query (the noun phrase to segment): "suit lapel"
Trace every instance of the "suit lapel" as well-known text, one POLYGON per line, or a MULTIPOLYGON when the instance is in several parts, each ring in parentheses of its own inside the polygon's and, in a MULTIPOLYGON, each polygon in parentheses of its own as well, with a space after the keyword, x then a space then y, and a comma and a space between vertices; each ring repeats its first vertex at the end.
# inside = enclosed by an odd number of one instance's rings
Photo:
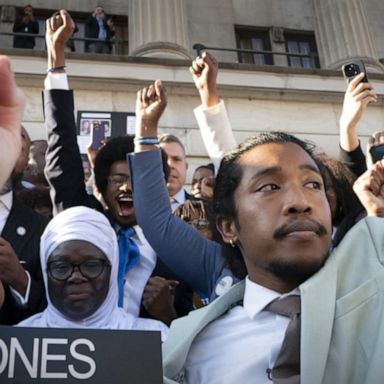
MULTIPOLYGON (((327 361, 335 312, 337 267, 333 256, 331 255, 326 264, 317 274, 300 286, 302 302, 301 337, 301 383, 321 384, 327 361)), ((164 364, 164 375, 169 378, 175 377, 181 371, 193 340, 196 336, 205 326, 225 312, 233 304, 242 299, 244 294, 245 282, 243 281, 234 286, 231 290, 208 306, 197 311, 193 311, 185 318, 175 321, 172 325, 169 338, 163 346, 164 364), (187 329, 191 330, 186 336, 187 329)))
POLYGON ((302 301, 301 330, 301 382, 315 384, 321 383, 327 361, 332 332, 333 322, 335 312, 337 268, 335 261, 335 257, 331 255, 326 264, 319 272, 300 286, 302 301))
POLYGON ((173 322, 171 328, 167 341, 163 345, 163 354, 164 358, 163 363, 165 376, 169 378, 175 377, 181 371, 192 343, 197 334, 211 322, 227 311, 230 306, 243 299, 245 284, 244 280, 234 286, 225 294, 215 300, 208 306, 192 312, 186 317, 173 322))
POLYGON ((35 244, 39 244, 39 241, 34 241, 33 237, 37 235, 39 228, 42 233, 42 223, 39 221, 33 221, 31 215, 26 211, 26 207, 14 198, 11 210, 1 235, 5 239, 12 244, 13 249, 18 256, 20 260, 23 260, 23 255, 35 253, 35 244))
POLYGON ((30 221, 27 219, 23 213, 23 207, 17 200, 14 195, 12 206, 8 217, 2 232, 2 236, 13 239, 17 236, 17 229, 22 226, 26 231, 29 230, 30 221))

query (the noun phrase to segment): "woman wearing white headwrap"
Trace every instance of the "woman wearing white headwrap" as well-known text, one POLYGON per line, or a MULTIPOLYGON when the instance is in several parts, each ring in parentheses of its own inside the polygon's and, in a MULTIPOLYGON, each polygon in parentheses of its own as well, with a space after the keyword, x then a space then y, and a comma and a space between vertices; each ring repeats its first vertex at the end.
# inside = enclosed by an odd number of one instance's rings
POLYGON ((163 323, 151 319, 135 318, 118 307, 118 290, 117 279, 119 258, 117 241, 115 232, 104 215, 92 209, 80 206, 67 209, 53 218, 46 228, 41 238, 40 257, 47 297, 48 305, 45 310, 21 322, 18 326, 43 327, 77 328, 131 329, 148 330, 160 330, 164 341, 168 329, 163 323))

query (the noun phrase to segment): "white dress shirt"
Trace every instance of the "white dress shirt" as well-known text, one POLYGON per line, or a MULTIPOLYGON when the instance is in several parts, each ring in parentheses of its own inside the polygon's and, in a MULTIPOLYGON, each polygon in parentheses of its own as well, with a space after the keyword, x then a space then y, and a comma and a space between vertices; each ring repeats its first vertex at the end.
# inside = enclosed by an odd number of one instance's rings
POLYGON ((13 192, 11 191, 1 195, 0 196, 0 234, 1 234, 3 230, 9 215, 13 202, 13 192))
POLYGON ((152 273, 156 264, 156 254, 145 238, 141 228, 137 225, 133 227, 136 233, 131 239, 135 242, 139 249, 140 255, 139 262, 131 269, 126 273, 125 278, 123 301, 123 308, 129 313, 136 317, 139 316, 141 301, 143 292, 148 280, 152 273))
POLYGON ((186 199, 186 194, 184 189, 182 188, 172 197, 171 202, 171 206, 173 212, 179 205, 180 205, 185 203, 186 199))
POLYGON ((206 108, 202 105, 194 109, 195 118, 196 118, 204 144, 209 156, 215 167, 215 174, 218 171, 222 157, 230 150, 234 149, 237 145, 227 113, 224 102, 220 100, 219 104, 206 108))
POLYGON ((56 73, 48 72, 44 82, 45 89, 48 90, 56 89, 69 90, 68 78, 67 77, 66 73, 56 73))
POLYGON ((266 370, 273 367, 281 347, 288 324, 289 318, 263 310, 270 302, 278 298, 293 294, 299 294, 298 289, 283 295, 252 282, 246 277, 246 282, 243 305, 236 306, 219 318, 208 325, 196 338, 192 344, 185 365, 185 382, 191 384, 199 383, 220 384, 251 384, 271 383, 266 370))

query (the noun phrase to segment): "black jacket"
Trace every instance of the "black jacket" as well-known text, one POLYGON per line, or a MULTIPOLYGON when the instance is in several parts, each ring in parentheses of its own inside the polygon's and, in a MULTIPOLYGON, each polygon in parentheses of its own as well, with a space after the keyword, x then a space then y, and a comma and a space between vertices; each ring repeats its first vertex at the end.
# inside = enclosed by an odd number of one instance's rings
POLYGON ((11 210, 1 235, 4 239, 10 243, 19 259, 23 262, 23 266, 29 273, 31 277, 31 284, 29 300, 25 308, 21 307, 15 300, 10 290, 9 286, 5 285, 5 300, 3 305, 0 310, 0 324, 4 324, 13 325, 30 316, 43 310, 46 306, 46 301, 45 292, 40 263, 40 238, 47 224, 48 219, 34 211, 14 198, 11 210))

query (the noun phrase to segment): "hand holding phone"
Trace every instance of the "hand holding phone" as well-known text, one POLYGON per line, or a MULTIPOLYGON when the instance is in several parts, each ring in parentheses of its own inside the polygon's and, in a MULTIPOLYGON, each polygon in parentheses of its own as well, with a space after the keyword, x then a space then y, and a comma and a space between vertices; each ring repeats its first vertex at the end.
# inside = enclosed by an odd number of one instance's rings
POLYGON ((365 75, 363 79, 362 78, 362 82, 366 83, 368 82, 368 78, 366 72, 365 66, 363 61, 359 60, 350 63, 348 63, 342 66, 342 70, 344 77, 348 83, 353 79, 359 74, 363 72, 365 75))

